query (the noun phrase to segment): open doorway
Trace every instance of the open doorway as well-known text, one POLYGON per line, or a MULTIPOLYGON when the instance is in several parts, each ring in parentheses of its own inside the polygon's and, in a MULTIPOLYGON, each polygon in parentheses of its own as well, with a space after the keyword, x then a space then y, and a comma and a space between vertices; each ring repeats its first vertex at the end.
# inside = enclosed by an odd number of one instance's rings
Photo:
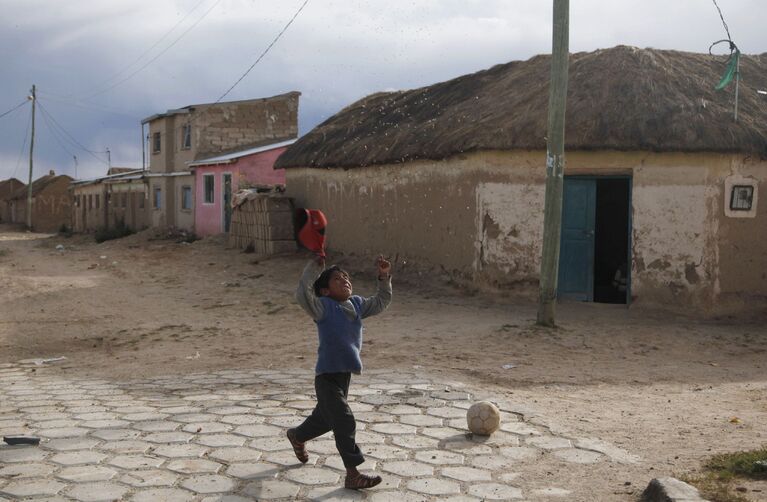
POLYGON ((625 178, 596 179, 596 191, 594 273, 594 302, 623 304, 627 303, 629 242, 629 179, 625 178))
POLYGON ((630 269, 629 262, 631 179, 627 177, 566 176, 564 180, 562 226, 558 285, 559 299, 593 302, 626 304, 630 295, 630 269))

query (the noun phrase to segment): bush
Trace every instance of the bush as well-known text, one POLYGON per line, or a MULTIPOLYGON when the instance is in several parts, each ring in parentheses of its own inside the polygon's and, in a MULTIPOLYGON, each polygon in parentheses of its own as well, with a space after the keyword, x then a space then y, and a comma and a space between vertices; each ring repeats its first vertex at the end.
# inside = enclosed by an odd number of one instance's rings
POLYGON ((118 221, 113 228, 104 228, 97 230, 94 237, 96 242, 99 243, 110 240, 121 238, 133 234, 134 232, 129 226, 125 225, 124 221, 118 221))

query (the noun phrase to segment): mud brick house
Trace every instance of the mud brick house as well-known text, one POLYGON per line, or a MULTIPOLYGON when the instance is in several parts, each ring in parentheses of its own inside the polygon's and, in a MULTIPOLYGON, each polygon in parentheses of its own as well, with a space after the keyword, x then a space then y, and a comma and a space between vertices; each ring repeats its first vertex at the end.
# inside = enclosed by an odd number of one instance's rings
POLYGON ((226 154, 191 162, 188 166, 195 176, 194 198, 195 202, 194 206, 195 234, 199 237, 229 232, 232 218, 232 196, 240 189, 261 185, 285 185, 285 174, 283 169, 274 169, 274 161, 296 140, 292 139, 226 154))
MULTIPOLYGON (((55 232, 60 230, 62 225, 69 227, 71 223, 72 200, 68 191, 72 178, 66 175, 56 175, 54 171, 50 171, 49 173, 33 181, 32 186, 32 229, 37 232, 55 232)), ((26 186, 17 189, 11 201, 12 223, 26 224, 28 190, 26 186)))
POLYGON ((143 170, 131 168, 114 168, 109 169, 106 176, 82 180, 76 180, 71 183, 70 188, 74 204, 72 216, 72 229, 77 232, 93 232, 103 228, 112 228, 117 225, 125 225, 134 230, 139 230, 147 227, 146 206, 146 184, 143 177, 143 170))
POLYGON ((193 105, 150 116, 142 121, 142 125, 148 125, 149 170, 145 175, 149 203, 147 218, 150 227, 170 227, 192 231, 195 227, 195 208, 198 204, 195 177, 189 165, 194 162, 296 138, 298 133, 298 104, 300 93, 291 92, 271 97, 239 101, 193 105))
MULTIPOLYGON (((767 204, 758 202, 767 180, 767 100, 756 91, 767 88, 767 53, 740 58, 739 119, 733 119, 734 86, 715 91, 725 67, 725 58, 701 54, 620 46, 571 56, 567 103, 563 223, 558 297, 583 301, 658 304, 705 311, 764 309, 767 300, 767 204)), ((363 253, 374 250, 481 285, 520 289, 534 294, 538 284, 542 242, 550 55, 540 55, 414 90, 374 94, 348 106, 301 138, 278 159, 275 167, 286 168, 287 192, 299 206, 322 208, 332 223, 328 231, 329 247, 346 252, 363 253)))
POLYGON ((15 178, 11 178, 6 180, 0 181, 0 223, 9 223, 15 221, 15 204, 12 204, 12 200, 16 192, 26 186, 24 183, 15 178))

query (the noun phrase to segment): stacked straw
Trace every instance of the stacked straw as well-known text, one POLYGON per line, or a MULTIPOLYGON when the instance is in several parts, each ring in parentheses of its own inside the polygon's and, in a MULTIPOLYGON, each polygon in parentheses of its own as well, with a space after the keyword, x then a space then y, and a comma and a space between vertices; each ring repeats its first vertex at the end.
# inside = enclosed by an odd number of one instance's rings
POLYGON ((245 201, 233 208, 229 237, 229 247, 252 251, 260 255, 271 255, 292 252, 296 250, 297 246, 294 238, 293 217, 293 200, 281 193, 252 193, 246 197, 245 201))

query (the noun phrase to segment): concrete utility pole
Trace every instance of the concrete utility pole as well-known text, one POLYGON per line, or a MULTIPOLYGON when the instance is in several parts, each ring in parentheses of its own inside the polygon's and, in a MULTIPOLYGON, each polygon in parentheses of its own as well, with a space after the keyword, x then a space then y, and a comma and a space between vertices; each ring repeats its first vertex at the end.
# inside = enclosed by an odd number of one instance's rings
POLYGON ((36 96, 36 86, 33 84, 31 91, 32 110, 31 125, 31 136, 30 145, 29 164, 28 187, 27 201, 26 224, 28 230, 32 230, 32 200, 33 192, 32 188, 33 180, 32 182, 33 174, 33 155, 35 132, 35 118, 36 96))
POLYGON ((569 0, 554 0, 553 11, 553 29, 550 92, 548 111, 548 125, 546 167, 547 172, 545 196, 544 229, 537 324, 551 327, 555 326, 558 273, 562 212, 563 176, 565 164, 564 153, 564 139, 566 100, 568 75, 569 29, 569 0))

